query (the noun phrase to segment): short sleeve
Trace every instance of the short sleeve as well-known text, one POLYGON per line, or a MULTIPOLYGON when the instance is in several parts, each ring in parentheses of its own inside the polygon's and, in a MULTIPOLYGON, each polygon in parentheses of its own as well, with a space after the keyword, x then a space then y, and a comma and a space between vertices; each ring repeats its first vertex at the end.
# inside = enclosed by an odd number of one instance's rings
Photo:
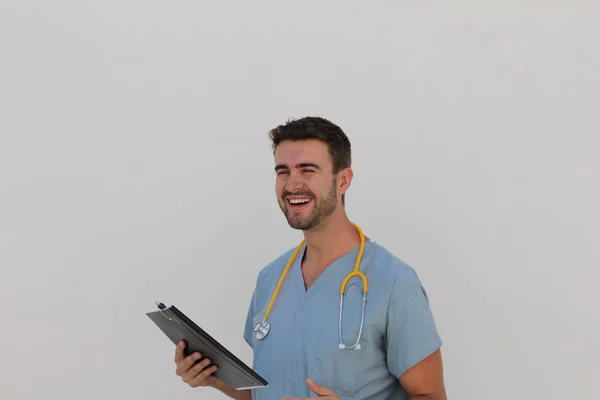
POLYGON ((255 297, 256 289, 252 295, 248 309, 245 324, 243 335, 244 339, 248 344, 251 348, 253 346, 252 341, 253 329, 254 309, 255 297))
POLYGON ((388 313, 388 322, 386 330, 386 344, 388 368, 392 374, 398 378, 410 368, 440 348, 442 344, 425 290, 417 278, 403 287, 395 286, 390 301, 388 313))

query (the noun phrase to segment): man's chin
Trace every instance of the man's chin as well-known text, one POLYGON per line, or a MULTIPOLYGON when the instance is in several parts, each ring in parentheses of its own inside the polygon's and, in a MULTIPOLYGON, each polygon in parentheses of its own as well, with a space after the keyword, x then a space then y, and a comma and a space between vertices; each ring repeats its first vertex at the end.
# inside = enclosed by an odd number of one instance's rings
POLYGON ((306 230, 310 229, 314 227, 314 222, 309 220, 302 220, 291 218, 287 218, 288 223, 291 228, 298 230, 306 230))

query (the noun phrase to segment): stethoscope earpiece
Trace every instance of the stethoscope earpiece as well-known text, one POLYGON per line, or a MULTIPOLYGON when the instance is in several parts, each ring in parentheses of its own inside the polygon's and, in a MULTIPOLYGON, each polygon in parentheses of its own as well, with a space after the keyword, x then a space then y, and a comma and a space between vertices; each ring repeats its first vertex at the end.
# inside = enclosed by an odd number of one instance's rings
POLYGON ((349 347, 342 343, 339 343, 338 346, 339 349, 344 350, 350 348, 348 349, 360 350, 361 348, 361 346, 358 342, 356 345, 349 347))

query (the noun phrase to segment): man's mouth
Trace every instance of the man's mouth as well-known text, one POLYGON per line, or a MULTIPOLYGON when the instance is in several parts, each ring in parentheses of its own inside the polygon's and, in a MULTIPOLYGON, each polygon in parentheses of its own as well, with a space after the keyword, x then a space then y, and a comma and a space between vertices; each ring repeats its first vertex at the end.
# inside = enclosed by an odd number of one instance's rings
POLYGON ((308 197, 288 197, 286 200, 290 209, 295 210, 300 210, 312 201, 312 199, 308 197))

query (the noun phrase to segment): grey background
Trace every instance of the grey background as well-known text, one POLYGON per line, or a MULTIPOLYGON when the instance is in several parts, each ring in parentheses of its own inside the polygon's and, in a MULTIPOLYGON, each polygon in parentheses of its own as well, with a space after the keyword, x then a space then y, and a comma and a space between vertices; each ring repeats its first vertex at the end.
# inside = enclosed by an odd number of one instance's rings
POLYGON ((215 2, 189 1, 0 1, 0 292, 2 307, 0 338, 0 398, 7 400, 59 399, 218 399, 217 392, 189 388, 174 375, 173 347, 144 314, 159 300, 177 305, 249 364, 252 354, 240 336, 256 273, 277 255, 298 243, 301 234, 289 228, 276 205, 268 129, 290 118, 319 114, 341 125, 353 142, 355 179, 347 199, 349 215, 371 236, 416 268, 427 289, 443 340, 447 387, 451 399, 474 400, 595 398, 598 373, 600 229, 599 46, 598 3, 590 1, 486 2, 277 1, 215 2))

